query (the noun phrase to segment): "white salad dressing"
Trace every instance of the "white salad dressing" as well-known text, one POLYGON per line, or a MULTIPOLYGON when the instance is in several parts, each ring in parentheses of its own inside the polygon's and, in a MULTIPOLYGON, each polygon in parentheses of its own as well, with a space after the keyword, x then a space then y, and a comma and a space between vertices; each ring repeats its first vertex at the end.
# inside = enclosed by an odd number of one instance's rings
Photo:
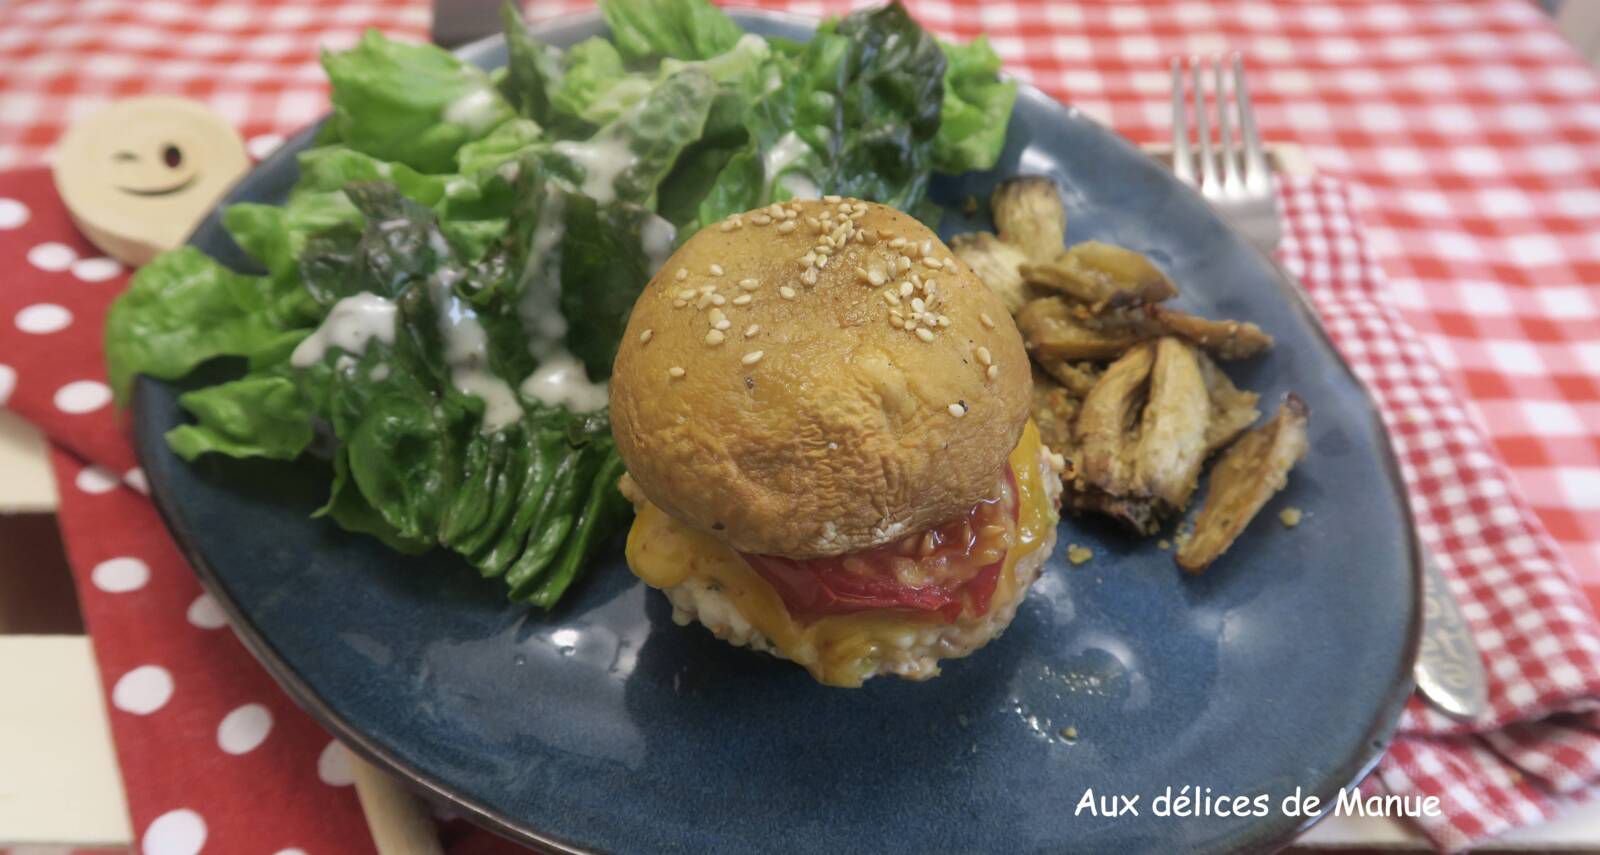
POLYGON ((565 406, 573 412, 589 412, 605 407, 609 399, 608 384, 589 381, 583 362, 562 348, 542 360, 537 369, 521 385, 520 390, 525 395, 552 406, 565 406))
MULTIPOLYGON (((549 406, 565 406, 575 412, 586 412, 606 406, 609 396, 608 384, 590 381, 582 362, 560 345, 568 330, 568 323, 560 309, 561 281, 561 242, 565 235, 565 193, 552 184, 546 190, 539 223, 532 236, 518 312, 532 355, 539 360, 539 366, 519 387, 523 394, 549 406)), ((671 226, 663 220, 652 232, 651 238, 660 243, 663 226, 668 233, 664 240, 669 254, 673 238, 671 226)))
POLYGON ((442 117, 445 122, 461 126, 476 135, 487 131, 496 121, 499 116, 494 92, 488 87, 477 87, 449 103, 443 111, 442 117))
POLYGON ((603 205, 616 199, 615 182, 622 173, 636 164, 638 160, 625 139, 597 137, 585 142, 566 141, 555 143, 551 148, 557 153, 566 157, 585 170, 585 177, 579 190, 603 205))
POLYGON ((387 344, 394 342, 397 308, 392 301, 371 293, 360 293, 338 301, 318 328, 298 345, 291 355, 290 364, 297 368, 305 368, 320 362, 329 348, 336 348, 350 354, 361 355, 373 337, 387 344))
POLYGON ((676 229, 670 222, 657 215, 651 215, 643 223, 640 230, 641 244, 649 263, 649 272, 652 277, 659 271, 673 252, 676 235, 676 229))
POLYGON ((763 156, 764 177, 769 182, 776 180, 780 186, 789 191, 793 198, 802 199, 818 198, 819 191, 814 182, 804 175, 794 172, 784 174, 785 170, 812 153, 812 149, 793 131, 789 131, 763 156))
POLYGON ((475 313, 451 288, 462 277, 459 272, 446 268, 428 280, 429 295, 438 316, 438 328, 443 344, 443 355, 451 373, 451 384, 461 392, 479 397, 485 404, 482 429, 483 433, 493 433, 518 420, 523 412, 515 394, 507 383, 489 371, 487 334, 475 313))

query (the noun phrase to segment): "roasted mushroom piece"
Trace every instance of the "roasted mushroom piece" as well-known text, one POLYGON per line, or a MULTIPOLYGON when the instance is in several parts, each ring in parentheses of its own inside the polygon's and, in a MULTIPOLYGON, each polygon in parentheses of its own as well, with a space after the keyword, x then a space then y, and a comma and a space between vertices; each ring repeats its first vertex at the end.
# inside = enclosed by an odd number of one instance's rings
POLYGON ((1147 398, 1134 451, 1134 493, 1158 498, 1170 511, 1181 511, 1187 504, 1206 456, 1206 440, 1211 404, 1201 368, 1191 348, 1179 339, 1168 337, 1156 341, 1147 398))
POLYGON ((1140 344, 1131 349, 1109 367, 1085 400, 1077 417, 1074 435, 1080 449, 1080 474, 1085 483, 1114 496, 1125 496, 1135 493, 1135 480, 1132 451, 1137 442, 1136 430, 1146 385, 1155 360, 1155 347, 1149 344, 1140 344))
POLYGON ((1031 298, 1030 289, 1024 281, 1020 272, 1020 266, 1028 261, 1028 256, 1020 249, 999 239, 986 231, 956 236, 949 244, 954 254, 968 265, 984 284, 1001 299, 1010 313, 1015 316, 1031 298))
POLYGON ((1218 358, 1226 360, 1249 358, 1271 348, 1274 339, 1253 323, 1233 320, 1213 320, 1156 305, 1146 308, 1152 319, 1171 332, 1187 339, 1218 358))
POLYGON ((1029 260, 1042 263, 1053 258, 1062 250, 1066 225, 1066 218, 1059 188, 1054 180, 1044 176, 1028 176, 1010 179, 1001 183, 991 196, 991 212, 1001 240, 1021 250, 1029 260))
POLYGON ((1048 297, 1032 301, 1019 313, 1016 320, 1030 353, 1040 360, 1089 361, 1106 361, 1116 359, 1134 346, 1155 335, 1159 329, 1156 325, 1117 317, 1098 318, 1082 314, 1071 304, 1059 297, 1048 297))
POLYGON ((1191 573, 1200 573, 1227 550, 1269 499, 1286 485, 1289 471, 1307 452, 1308 409, 1302 399, 1290 392, 1273 420, 1246 434, 1229 447, 1212 470, 1208 493, 1195 519, 1193 532, 1180 546, 1175 558, 1179 566, 1191 573))
POLYGON ((1239 389, 1211 358, 1202 352, 1195 352, 1205 384, 1210 405, 1210 412, 1206 432, 1206 456, 1213 454, 1230 443, 1261 416, 1258 409, 1259 395, 1255 392, 1239 389))
POLYGON ((1064 294, 1091 307, 1095 312, 1163 301, 1176 296, 1178 292, 1170 278, 1141 254, 1125 248, 1096 241, 1086 241, 1061 252, 1046 263, 1023 264, 1021 268, 1022 277, 1027 281, 1064 294))

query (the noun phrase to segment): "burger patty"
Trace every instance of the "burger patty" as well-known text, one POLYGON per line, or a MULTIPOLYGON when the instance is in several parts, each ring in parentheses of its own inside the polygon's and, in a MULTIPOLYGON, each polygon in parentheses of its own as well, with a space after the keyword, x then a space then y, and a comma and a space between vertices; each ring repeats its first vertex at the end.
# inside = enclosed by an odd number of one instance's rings
MULTIPOLYGON (((965 657, 997 637, 1013 621, 1017 609, 1055 546, 1056 532, 1053 527, 1040 546, 1015 564, 1016 583, 1009 600, 993 599, 985 615, 966 615, 951 624, 925 626, 907 632, 896 645, 878 650, 876 666, 863 674, 864 679, 889 673, 913 680, 927 680, 940 674, 939 660, 965 657)), ((789 659, 746 619, 713 581, 693 576, 682 583, 662 589, 672 605, 674 622, 686 626, 697 621, 727 643, 789 659)), ((1049 463, 1048 450, 1041 450, 1040 461, 1042 482, 1051 505, 1059 508, 1062 482, 1049 463)))

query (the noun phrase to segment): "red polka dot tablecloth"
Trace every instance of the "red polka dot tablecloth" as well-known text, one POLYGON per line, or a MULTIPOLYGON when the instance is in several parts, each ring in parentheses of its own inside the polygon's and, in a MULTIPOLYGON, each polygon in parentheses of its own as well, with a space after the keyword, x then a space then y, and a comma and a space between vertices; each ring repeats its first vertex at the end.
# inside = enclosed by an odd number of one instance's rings
MULTIPOLYGON (((1600 84, 1532 5, 1518 0, 1436 3, 1145 2, 1140 4, 915 0, 911 11, 940 35, 967 38, 986 31, 1010 70, 1143 142, 1167 134, 1167 56, 1233 50, 1245 53, 1264 135, 1300 143, 1328 179, 1287 183, 1285 261, 1305 278, 1335 339, 1383 403, 1412 491, 1423 538, 1436 550, 1489 661, 1496 705, 1492 722, 1455 726, 1413 704, 1375 783, 1392 791, 1442 794, 1451 811, 1426 831, 1451 847, 1552 815, 1571 800, 1591 797, 1600 763, 1600 725, 1591 718, 1600 687, 1595 621, 1574 581, 1600 592, 1600 280, 1600 84)), ((152 511, 100 371, 99 317, 127 274, 75 235, 40 169, 0 174, 0 394, 0 399, 48 432, 62 489, 62 526, 101 668, 139 847, 149 853, 371 851, 343 751, 287 701, 225 628, 216 604, 202 595, 152 511)), ((351 43, 366 25, 421 39, 429 10, 416 1, 297 4, 155 0, 16 0, 0 7, 0 170, 39 165, 65 124, 113 98, 154 92, 203 99, 240 128, 258 157, 327 107, 316 51, 351 43)), ((446 838, 455 853, 501 848, 494 838, 455 826, 446 838)), ((850 3, 761 2, 809 14, 844 11, 850 3)), ((533 4, 532 18, 574 9, 566 1, 533 4)))

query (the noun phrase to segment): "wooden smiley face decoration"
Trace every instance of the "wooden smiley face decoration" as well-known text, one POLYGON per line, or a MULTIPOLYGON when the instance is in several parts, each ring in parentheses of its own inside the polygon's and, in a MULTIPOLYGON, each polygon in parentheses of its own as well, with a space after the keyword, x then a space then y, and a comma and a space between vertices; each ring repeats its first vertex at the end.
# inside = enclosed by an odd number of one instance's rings
POLYGON ((228 189, 249 169, 250 161, 238 133, 209 108, 191 100, 156 96, 121 100, 73 125, 62 137, 54 154, 53 175, 57 190, 81 231, 104 252, 132 266, 142 265, 162 251, 180 246, 228 189))

